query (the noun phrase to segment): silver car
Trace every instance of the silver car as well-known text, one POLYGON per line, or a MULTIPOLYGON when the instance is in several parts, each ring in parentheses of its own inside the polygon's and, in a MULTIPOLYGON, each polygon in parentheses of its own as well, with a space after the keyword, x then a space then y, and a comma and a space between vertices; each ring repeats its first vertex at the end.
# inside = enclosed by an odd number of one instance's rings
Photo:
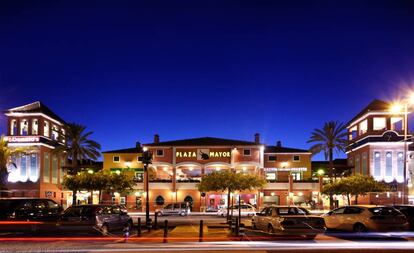
POLYGON ((157 213, 159 216, 170 215, 174 215, 187 216, 190 212, 190 208, 188 204, 187 203, 179 202, 180 203, 169 204, 165 206, 161 209, 157 211, 157 213))
POLYGON ((292 206, 270 206, 265 208, 260 212, 255 215, 252 220, 252 227, 255 229, 259 229, 272 234, 275 234, 291 236, 299 236, 308 239, 312 239, 319 233, 323 233, 325 230, 325 223, 322 217, 310 214, 306 209, 292 206))

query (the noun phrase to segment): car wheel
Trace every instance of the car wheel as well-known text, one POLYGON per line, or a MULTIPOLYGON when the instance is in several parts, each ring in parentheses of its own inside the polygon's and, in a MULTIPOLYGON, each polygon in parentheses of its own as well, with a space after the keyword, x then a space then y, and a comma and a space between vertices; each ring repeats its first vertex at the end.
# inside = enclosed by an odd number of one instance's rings
POLYGON ((103 226, 102 224, 101 230, 101 234, 105 236, 107 236, 109 231, 108 227, 105 223, 103 226))
POLYGON ((356 232, 366 232, 367 230, 367 229, 364 225, 360 223, 356 223, 353 227, 353 231, 356 232))
POLYGON ((267 230, 268 233, 275 233, 275 231, 272 225, 270 224, 269 223, 267 230))

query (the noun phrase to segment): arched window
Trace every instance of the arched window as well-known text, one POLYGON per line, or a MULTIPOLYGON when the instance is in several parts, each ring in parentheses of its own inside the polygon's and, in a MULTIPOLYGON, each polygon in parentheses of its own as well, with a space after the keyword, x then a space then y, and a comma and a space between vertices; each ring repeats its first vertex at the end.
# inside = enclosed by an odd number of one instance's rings
POLYGON ((38 121, 37 119, 33 119, 32 122, 32 135, 38 135, 38 121))
POLYGON ((14 118, 11 122, 10 134, 13 135, 17 135, 17 122, 14 118))
POLYGON ((157 196, 155 201, 156 203, 156 205, 164 205, 165 201, 163 197, 160 195, 158 196, 157 196))
POLYGON ((44 136, 49 137, 49 122, 45 121, 44 123, 43 134, 44 136))
POLYGON ((184 202, 188 202, 191 206, 193 202, 193 198, 191 196, 187 195, 184 199, 184 202))
POLYGON ((20 135, 26 136, 27 134, 28 136, 28 121, 26 119, 22 119, 24 120, 20 121, 20 135))

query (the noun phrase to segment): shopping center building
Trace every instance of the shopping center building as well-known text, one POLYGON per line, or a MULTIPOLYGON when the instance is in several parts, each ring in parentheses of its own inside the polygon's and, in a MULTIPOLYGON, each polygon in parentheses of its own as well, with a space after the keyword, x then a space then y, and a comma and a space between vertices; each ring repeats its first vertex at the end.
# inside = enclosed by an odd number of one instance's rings
POLYGON ((62 191, 61 183, 64 175, 62 168, 65 164, 65 157, 53 152, 57 146, 64 145, 66 141, 65 136, 65 121, 39 101, 29 104, 9 109, 4 112, 7 118, 7 132, 6 137, 9 147, 22 151, 12 156, 12 162, 15 166, 9 165, 9 173, 7 186, 7 190, 2 192, 2 196, 15 197, 25 197, 50 198, 65 206, 67 205, 66 201, 68 192, 62 191))
POLYGON ((219 207, 228 205, 226 192, 212 192, 202 193, 197 190, 197 183, 202 180, 203 175, 222 170, 230 170, 240 173, 256 174, 265 178, 268 182, 264 188, 252 191, 238 192, 233 195, 236 203, 240 194, 241 202, 259 206, 274 204, 299 204, 316 206, 320 199, 319 191, 320 187, 318 180, 312 180, 311 165, 311 153, 306 150, 296 149, 283 147, 279 141, 275 146, 267 146, 261 143, 259 134, 255 134, 253 141, 224 139, 208 137, 168 141, 160 141, 159 135, 155 135, 152 143, 142 145, 138 144, 132 148, 104 152, 104 169, 117 173, 123 171, 133 173, 136 184, 134 192, 127 194, 116 193, 111 197, 115 202, 126 204, 129 209, 137 209, 142 211, 145 204, 145 179, 142 161, 142 149, 148 149, 153 155, 153 160, 148 169, 150 209, 154 210, 168 203, 181 202, 191 203, 192 209, 196 211, 209 209, 213 210, 219 207))

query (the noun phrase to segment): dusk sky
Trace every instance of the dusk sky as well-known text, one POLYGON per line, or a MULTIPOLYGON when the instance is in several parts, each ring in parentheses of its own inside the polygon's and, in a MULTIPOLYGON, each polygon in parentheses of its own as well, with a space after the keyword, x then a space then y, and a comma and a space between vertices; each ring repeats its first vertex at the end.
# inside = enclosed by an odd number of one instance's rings
MULTIPOLYGON (((154 133, 159 133, 161 141, 177 139, 209 136, 253 141, 255 132, 261 133, 262 142, 273 145, 280 139, 284 146, 308 149, 310 145, 306 143, 313 129, 322 127, 324 121, 333 120, 347 122, 373 99, 393 100, 402 95, 405 88, 414 85, 414 1, 156 1, 0 1, 0 109, 2 110, 40 100, 67 121, 81 123, 95 133, 91 136, 102 145, 103 150, 133 147, 136 141, 143 143, 152 142, 154 133)), ((0 132, 5 134, 6 124, 3 114, 0 119, 0 132)))

